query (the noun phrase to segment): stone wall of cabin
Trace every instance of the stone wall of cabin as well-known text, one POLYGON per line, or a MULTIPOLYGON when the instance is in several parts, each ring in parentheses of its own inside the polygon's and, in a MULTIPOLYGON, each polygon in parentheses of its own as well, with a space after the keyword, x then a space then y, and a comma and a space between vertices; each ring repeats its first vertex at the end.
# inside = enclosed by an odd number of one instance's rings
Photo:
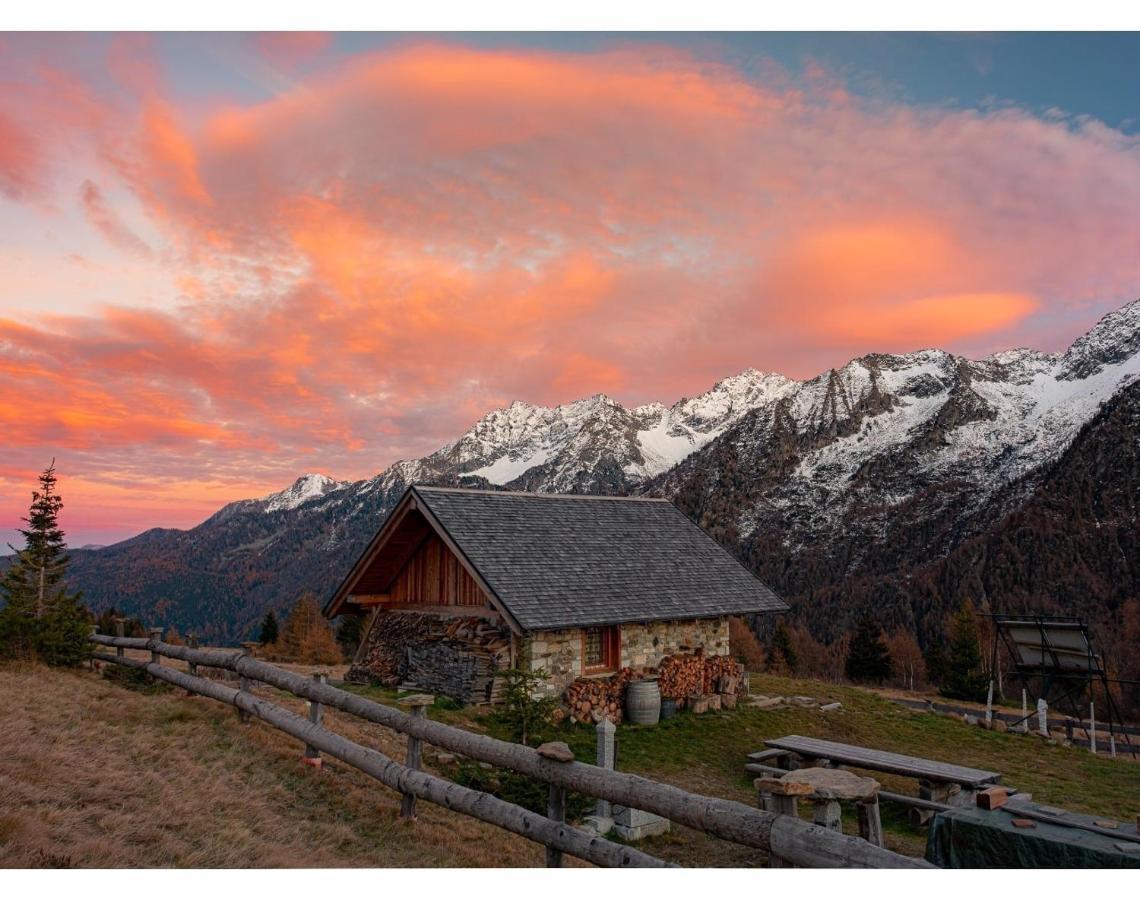
MULTIPOLYGON (((729 655, 729 629, 727 617, 712 619, 620 624, 620 666, 625 667, 656 667, 665 656, 684 653, 694 653, 700 648, 707 657, 729 655)), ((523 641, 523 660, 529 660, 530 670, 545 669, 549 676, 549 693, 560 696, 574 679, 582 676, 582 629, 572 629, 534 632, 523 641)))
POLYGON ((393 687, 402 683, 411 684, 426 692, 447 696, 465 703, 482 703, 491 701, 495 682, 495 672, 510 667, 510 633, 504 625, 482 617, 444 616, 408 611, 384 610, 377 615, 364 639, 358 659, 346 675, 348 681, 374 682, 393 687))

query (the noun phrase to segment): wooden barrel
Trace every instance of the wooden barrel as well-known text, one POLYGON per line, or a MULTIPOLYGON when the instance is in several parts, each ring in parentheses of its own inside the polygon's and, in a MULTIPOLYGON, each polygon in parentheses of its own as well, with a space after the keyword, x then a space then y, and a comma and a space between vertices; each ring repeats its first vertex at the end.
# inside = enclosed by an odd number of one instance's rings
POLYGON ((661 696, 656 678, 629 682, 626 691, 626 712, 628 721, 634 724, 657 724, 660 718, 661 702, 661 696))

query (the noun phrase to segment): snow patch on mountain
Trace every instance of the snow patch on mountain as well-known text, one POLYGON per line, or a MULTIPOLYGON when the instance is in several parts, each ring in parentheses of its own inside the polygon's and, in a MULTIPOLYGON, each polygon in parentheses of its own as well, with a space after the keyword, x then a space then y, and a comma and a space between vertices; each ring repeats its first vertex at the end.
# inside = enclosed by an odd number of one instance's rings
POLYGON ((341 482, 319 473, 310 473, 300 477, 288 488, 261 498, 265 512, 275 512, 294 509, 303 504, 322 497, 331 492, 348 486, 349 482, 341 482))

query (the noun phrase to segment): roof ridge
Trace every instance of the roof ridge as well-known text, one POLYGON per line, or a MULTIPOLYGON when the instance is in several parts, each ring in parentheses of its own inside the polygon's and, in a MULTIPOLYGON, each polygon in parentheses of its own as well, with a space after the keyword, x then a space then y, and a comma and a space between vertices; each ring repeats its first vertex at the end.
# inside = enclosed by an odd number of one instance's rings
POLYGON ((437 486, 419 483, 413 483, 411 487, 417 491, 421 490, 462 494, 494 496, 508 498, 528 498, 558 500, 594 500, 662 503, 672 505, 666 498, 654 497, 556 493, 504 490, 491 490, 487 489, 437 486))

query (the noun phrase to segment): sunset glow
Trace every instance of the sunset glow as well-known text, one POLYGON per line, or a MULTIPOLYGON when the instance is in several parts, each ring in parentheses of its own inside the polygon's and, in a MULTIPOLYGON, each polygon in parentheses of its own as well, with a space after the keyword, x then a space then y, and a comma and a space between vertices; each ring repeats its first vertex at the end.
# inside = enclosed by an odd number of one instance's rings
POLYGON ((430 453, 491 409, 517 399, 552 405, 602 391, 626 403, 671 402, 749 367, 805 378, 866 352, 938 347, 977 356, 1018 345, 1058 351, 1106 311, 1140 295, 1140 148, 1134 124, 1000 96, 987 103, 918 100, 853 68, 806 57, 795 64, 707 41, 598 39, 587 44, 419 38, 350 41, 333 35, 40 36, 0 35, 0 429, 0 528, 8 534, 26 508, 36 473, 55 456, 65 503, 63 523, 74 545, 120 539, 152 526, 187 527, 228 501, 275 491, 309 470, 345 479, 369 477, 394 461, 430 453))

